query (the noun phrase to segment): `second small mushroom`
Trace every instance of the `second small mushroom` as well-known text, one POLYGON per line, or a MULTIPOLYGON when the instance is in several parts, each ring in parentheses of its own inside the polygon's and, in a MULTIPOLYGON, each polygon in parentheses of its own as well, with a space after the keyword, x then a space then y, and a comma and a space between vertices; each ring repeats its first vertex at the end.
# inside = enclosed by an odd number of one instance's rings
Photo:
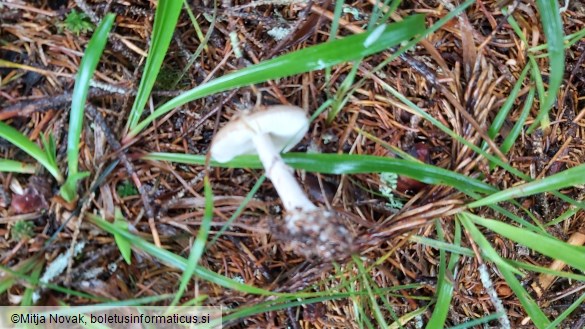
POLYGON ((291 249, 295 252, 310 258, 319 258, 323 260, 339 260, 347 257, 353 249, 353 236, 343 219, 335 212, 322 209, 313 204, 307 197, 294 176, 292 169, 285 164, 280 155, 281 150, 286 152, 296 145, 308 131, 309 122, 303 109, 295 106, 279 105, 239 115, 223 127, 216 135, 210 149, 212 159, 221 163, 228 162, 238 155, 249 154, 257 154, 266 172, 266 176, 271 180, 286 210, 284 235, 288 236, 291 249))

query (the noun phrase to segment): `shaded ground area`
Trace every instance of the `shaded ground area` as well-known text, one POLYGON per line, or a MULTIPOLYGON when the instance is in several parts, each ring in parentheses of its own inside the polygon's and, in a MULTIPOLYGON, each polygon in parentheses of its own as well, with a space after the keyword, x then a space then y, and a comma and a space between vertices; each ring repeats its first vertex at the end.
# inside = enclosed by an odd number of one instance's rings
MULTIPOLYGON (((203 179, 205 167, 139 159, 147 151, 206 155, 217 128, 238 112, 260 101, 263 105, 290 103, 308 110, 309 115, 338 92, 354 66, 350 63, 333 67, 329 75, 323 70, 213 95, 177 108, 141 133, 135 141, 119 151, 113 142, 121 140, 143 66, 155 12, 149 1, 125 1, 76 3, 64 1, 0 3, 0 118, 37 142, 46 131, 55 135, 58 163, 65 169, 67 119, 75 75, 93 26, 106 10, 117 14, 116 23, 92 84, 80 153, 80 168, 92 174, 79 187, 80 199, 70 205, 57 195, 59 187, 45 170, 33 176, 0 172, 0 264, 13 270, 26 266, 39 271, 72 246, 83 244, 82 250, 51 283, 67 289, 39 289, 39 304, 86 304, 176 293, 182 272, 136 249, 130 266, 124 261, 112 236, 99 229, 78 213, 91 212, 111 221, 118 207, 131 224, 131 232, 185 258, 204 215, 203 179), (67 23, 71 8, 87 14, 67 23), (14 235, 16 223, 25 220, 33 225, 18 225, 25 235, 14 235), (142 194, 135 188, 138 180, 143 188, 142 194), (110 168, 115 159, 126 160, 110 168), (19 64, 11 69, 4 61, 19 64)), ((490 162, 408 108, 382 86, 387 84, 465 140, 482 147, 484 133, 510 95, 532 51, 547 83, 547 59, 542 49, 527 49, 545 43, 535 4, 480 1, 374 75, 368 72, 392 53, 387 51, 361 61, 352 87, 357 87, 339 114, 328 124, 326 113, 316 118, 295 152, 346 153, 396 157, 399 149, 426 163, 466 175, 504 189, 524 181, 500 167, 490 171, 490 162), (514 32, 501 9, 508 5, 531 45, 524 44, 514 32)), ((397 177, 390 201, 382 192, 379 174, 329 175, 299 172, 298 176, 313 202, 345 212, 359 237, 359 257, 340 265, 313 263, 285 249, 282 241, 269 233, 283 212, 272 184, 266 181, 227 230, 205 251, 199 266, 252 286, 279 292, 293 292, 304 289, 342 294, 366 289, 368 282, 358 278, 363 265, 379 289, 405 286, 377 297, 379 304, 392 306, 379 311, 387 321, 427 306, 436 294, 439 252, 411 237, 436 237, 439 222, 447 242, 454 242, 455 215, 470 198, 452 187, 427 185, 405 177, 397 177), (351 289, 336 290, 349 281, 351 289)), ((187 12, 182 13, 147 111, 176 95, 212 79, 287 52, 328 41, 334 7, 329 3, 272 3, 268 1, 212 4, 204 1, 189 4, 202 35, 198 35, 187 12), (209 31, 214 10, 216 17, 207 43, 192 62, 204 35, 209 31), (239 40, 236 46, 230 39, 230 33, 239 40)), ((524 129, 507 154, 494 154, 533 179, 548 176, 583 163, 584 104, 583 43, 578 41, 567 50, 564 81, 547 130, 526 134, 524 129)), ((343 296, 267 312, 258 304, 270 298, 236 292, 199 279, 189 284, 183 302, 205 295, 204 304, 235 308, 248 307, 254 315, 231 322, 233 328, 358 328, 355 309, 366 296, 343 296)), ((462 256, 456 273, 452 303, 445 328, 495 312, 478 274, 479 259, 462 256)), ((215 206, 210 239, 227 222, 262 175, 262 170, 213 168, 209 171, 215 206)), ((535 292, 531 285, 539 276, 533 273, 522 280, 547 316, 554 318, 579 296, 584 283, 563 279, 535 292)), ((497 271, 488 263, 493 284, 514 328, 532 327, 517 297, 497 271)), ((567 211, 569 204, 546 192, 519 201, 540 222, 547 223, 567 211)), ((425 13, 428 27, 450 12, 450 3, 437 1, 404 1, 390 17, 395 21, 415 13, 425 13)), ((375 2, 347 2, 338 25, 340 37, 363 31, 375 2)), ((552 260, 490 232, 484 234, 503 256, 548 268, 552 260)), ((521 116, 531 86, 527 79, 521 87, 496 142, 500 146, 521 116)), ((585 7, 574 0, 562 15, 566 36, 585 28, 585 7)), ((563 241, 584 228, 582 210, 570 219, 549 227, 547 232, 563 241)), ((28 283, 15 280, 0 297, 0 304, 20 303, 28 283)), ((2 158, 31 162, 28 155, 0 139, 2 158)), ((565 323, 567 328, 582 328, 584 311, 581 305, 565 323)), ((527 113, 526 128, 532 123, 538 112, 538 99, 527 113)), ((582 187, 564 191, 574 200, 583 200, 582 187)), ((522 217, 528 217, 518 205, 504 204, 506 210, 522 217)), ((507 220, 489 209, 478 211, 479 216, 507 220)), ((461 245, 477 248, 465 234, 461 245)), ((421 313, 421 322, 429 318, 430 309, 421 313)), ((365 308, 364 313, 373 317, 375 310, 365 308)), ((406 327, 417 327, 413 320, 406 327)))

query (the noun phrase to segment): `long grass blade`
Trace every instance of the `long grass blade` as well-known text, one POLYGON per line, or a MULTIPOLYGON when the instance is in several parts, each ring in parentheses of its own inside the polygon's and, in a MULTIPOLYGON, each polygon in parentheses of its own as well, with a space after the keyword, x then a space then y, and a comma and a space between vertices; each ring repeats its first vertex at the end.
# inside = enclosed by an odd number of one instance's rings
POLYGON ((212 240, 209 243, 210 246, 216 243, 217 241, 227 229, 231 227, 231 225, 242 213, 245 209, 248 204, 252 199, 256 193, 260 188, 266 179, 266 175, 262 175, 256 182, 234 212, 221 228, 214 236, 212 240))
MULTIPOLYGON (((437 293, 437 298, 432 315, 426 326, 427 329, 440 329, 444 328, 450 307, 453 294, 453 288, 454 286, 452 278, 455 276, 448 269, 445 250, 440 249, 439 262, 439 271, 437 293)), ((439 220, 436 220, 437 235, 442 242, 444 242, 444 233, 439 220)), ((458 260, 458 254, 452 255, 458 260)))
POLYGON ((498 268, 506 281, 526 311, 537 328, 544 328, 550 324, 550 321, 543 312, 538 305, 526 290, 521 283, 516 277, 512 271, 507 268, 498 266, 498 268))
MULTIPOLYGON (((530 68, 530 64, 527 64, 523 71, 521 73, 519 77, 513 88, 507 96, 506 100, 499 110, 492 123, 488 131, 488 135, 491 139, 495 138, 507 119, 509 112, 512 108, 514 104, 514 102, 517 98, 527 74, 530 68)), ((484 151, 487 147, 487 143, 484 142, 483 147, 484 151)))
POLYGON ((39 261, 35 266, 29 279, 37 284, 28 286, 27 286, 23 295, 20 305, 23 306, 34 306, 35 301, 34 294, 37 288, 37 285, 44 265, 44 261, 39 261))
POLYGON ((531 87, 520 115, 517 120, 514 126, 508 135, 503 142, 500 148, 504 154, 507 154, 515 143, 523 128, 526 120, 527 119, 533 104, 535 93, 535 87, 531 87))
POLYGON ((311 71, 323 69, 345 62, 368 56, 387 49, 424 32, 424 15, 413 15, 400 22, 389 24, 380 34, 364 33, 354 35, 338 40, 310 47, 269 60, 257 64, 226 75, 190 90, 172 99, 158 108, 149 116, 133 128, 124 139, 124 143, 130 140, 155 119, 167 113, 177 107, 203 97, 231 89, 311 71))
MULTIPOLYGON (((129 241, 123 236, 119 234, 114 234, 115 241, 122 256, 127 264, 131 264, 131 245, 129 241)), ((123 215, 119 207, 115 207, 115 214, 114 225, 119 229, 124 231, 128 231, 128 223, 126 219, 123 215)))
POLYGON ((548 267, 544 267, 531 264, 519 261, 512 260, 508 260, 511 264, 519 268, 526 269, 524 270, 535 272, 546 274, 559 277, 571 279, 585 282, 585 275, 577 274, 569 272, 554 270, 548 267))
MULTIPOLYGON (((159 248, 153 244, 146 241, 126 231, 120 230, 112 224, 93 214, 87 213, 86 215, 89 220, 98 227, 111 234, 120 234, 133 244, 133 246, 157 258, 162 262, 185 272, 188 263, 187 259, 166 250, 159 248)), ((202 267, 196 267, 193 273, 202 279, 230 289, 252 294, 263 295, 280 295, 275 293, 269 291, 241 283, 202 267)))
POLYGON ((353 256, 353 259, 357 267, 361 277, 361 283, 366 287, 370 308, 372 310, 373 316, 378 323, 378 327, 388 329, 388 326, 385 320, 380 307, 378 304, 377 296, 373 291, 369 279, 371 278, 366 271, 362 261, 357 256, 353 256))
POLYGON ((162 0, 158 2, 158 6, 156 10, 152 34, 152 39, 141 81, 137 91, 136 97, 128 119, 127 125, 130 129, 136 126, 143 112, 161 67, 171 41, 183 3, 183 0, 162 0))
POLYGON ((77 181, 84 176, 78 173, 79 150, 79 144, 83 123, 84 112, 91 79, 96 69, 104 49, 115 18, 115 14, 107 14, 92 36, 80 64, 79 70, 76 76, 76 80, 72 96, 72 102, 70 114, 67 141, 67 161, 69 174, 65 183, 61 188, 61 195, 68 201, 75 199, 76 191, 77 181))
POLYGON ((479 246, 482 254, 489 260, 496 264, 500 268, 505 268, 517 275, 523 276, 525 274, 520 271, 512 266, 503 259, 492 246, 485 236, 481 232, 475 225, 471 218, 471 214, 465 212, 456 215, 458 219, 472 238, 475 243, 479 246))
POLYGON ((498 234, 541 253, 552 258, 560 260, 571 266, 585 272, 585 252, 582 247, 574 246, 567 243, 551 237, 531 232, 524 229, 495 220, 487 219, 468 213, 468 217, 475 223, 483 226, 498 234))
POLYGON ((36 170, 36 166, 32 164, 29 164, 17 161, 6 159, 0 159, 0 172, 10 172, 30 174, 34 174, 36 170))
MULTIPOLYGON (((54 166, 51 160, 43 150, 36 144, 31 141, 24 135, 14 128, 0 121, 0 137, 6 140, 31 156, 48 170, 58 182, 62 182, 63 178, 57 166, 54 166)), ((8 167, 14 167, 14 163, 7 163, 8 167)), ((4 160, 7 161, 14 161, 12 160, 4 160)))
POLYGON ((447 328, 448 329, 458 329, 479 328, 484 328, 479 326, 482 324, 486 324, 491 321, 498 319, 502 315, 498 313, 494 313, 478 319, 471 320, 455 326, 447 328))
POLYGON ((436 240, 424 237, 418 236, 410 236, 409 240, 416 243, 429 246, 436 249, 449 251, 453 254, 457 254, 472 257, 475 255, 471 249, 452 244, 447 243, 443 241, 436 240))
MULTIPOLYGON (((412 178, 428 184, 452 186, 462 191, 471 191, 487 193, 494 193, 496 189, 487 184, 480 181, 455 172, 431 165, 413 161, 391 158, 366 155, 338 154, 318 154, 288 153, 283 155, 284 161, 293 168, 322 173, 333 174, 348 174, 392 172, 412 178)), ((146 160, 159 160, 201 165, 205 163, 205 156, 167 153, 149 153, 142 158, 146 160)), ((229 162, 223 163, 210 162, 212 166, 227 168, 240 168, 261 169, 262 166, 257 156, 240 156, 229 162)))
POLYGON ((205 209, 204 217, 195 241, 191 249, 186 269, 183 274, 181 279, 179 288, 171 305, 173 306, 177 305, 180 299, 187 287, 187 285, 195 272, 195 270, 200 259, 203 254, 207 240, 213 217, 213 196, 208 176, 205 176, 204 181, 205 209))
POLYGON ((564 188, 582 184, 585 184, 585 164, 580 165, 563 171, 548 177, 528 183, 513 187, 490 195, 484 198, 471 203, 467 206, 470 208, 474 208, 482 206, 495 204, 499 202, 508 201, 517 198, 545 192, 556 191, 564 188))
POLYGON ((36 255, 24 260, 23 260, 17 265, 11 268, 0 264, 0 271, 4 273, 0 279, 0 294, 2 294, 12 287, 18 280, 23 280, 29 282, 33 282, 28 273, 40 263, 45 262, 36 255))
POLYGON ((585 293, 584 293, 576 300, 562 313, 558 316, 547 326, 546 325, 546 329, 550 329, 559 328, 560 323, 569 317, 569 315, 578 308, 582 306, 582 305, 585 301, 585 293))
POLYGON ((457 215, 458 218, 468 232, 481 249, 482 254, 496 265, 510 287, 514 292, 537 327, 541 328, 548 325, 549 321, 537 304, 519 282, 515 275, 524 275, 520 271, 498 255, 498 254, 485 237, 474 224, 474 215, 469 213, 462 213, 457 215))
POLYGON ((542 104, 538 115, 534 122, 528 130, 528 132, 532 132, 540 123, 548 124, 548 113, 553 106, 555 101, 563 79, 565 65, 564 40, 564 34, 562 22, 559 9, 558 1, 554 0, 536 0, 537 5, 548 46, 549 68, 548 90, 544 99, 544 104, 542 104))

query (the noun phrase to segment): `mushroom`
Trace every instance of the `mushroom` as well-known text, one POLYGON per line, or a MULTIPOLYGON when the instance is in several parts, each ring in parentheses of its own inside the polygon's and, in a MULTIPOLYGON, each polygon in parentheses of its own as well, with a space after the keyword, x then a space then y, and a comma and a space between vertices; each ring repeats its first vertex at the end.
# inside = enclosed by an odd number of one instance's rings
POLYGON ((239 155, 248 154, 257 154, 265 170, 267 176, 272 182, 281 200, 286 211, 284 231, 275 233, 290 240, 289 246, 296 252, 310 258, 319 258, 323 260, 336 260, 346 258, 353 249, 353 237, 344 220, 335 212, 322 209, 313 204, 307 197, 294 176, 292 169, 285 164, 280 155, 280 151, 286 152, 296 145, 308 131, 309 122, 303 109, 295 106, 277 105, 239 115, 219 130, 212 143, 210 150, 212 160, 222 163, 227 162, 239 155))

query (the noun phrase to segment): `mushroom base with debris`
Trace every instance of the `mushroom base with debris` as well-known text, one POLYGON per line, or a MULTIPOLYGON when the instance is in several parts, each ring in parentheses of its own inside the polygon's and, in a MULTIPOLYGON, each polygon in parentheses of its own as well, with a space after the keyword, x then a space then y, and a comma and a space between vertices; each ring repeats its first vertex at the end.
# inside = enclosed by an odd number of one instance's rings
POLYGON ((348 219, 344 217, 341 213, 333 211, 325 211, 319 209, 309 212, 302 212, 296 211, 288 212, 285 217, 285 224, 279 227, 275 226, 272 232, 275 237, 286 242, 288 249, 311 260, 332 261, 340 261, 349 257, 355 251, 355 238, 353 233, 350 229, 348 219))

